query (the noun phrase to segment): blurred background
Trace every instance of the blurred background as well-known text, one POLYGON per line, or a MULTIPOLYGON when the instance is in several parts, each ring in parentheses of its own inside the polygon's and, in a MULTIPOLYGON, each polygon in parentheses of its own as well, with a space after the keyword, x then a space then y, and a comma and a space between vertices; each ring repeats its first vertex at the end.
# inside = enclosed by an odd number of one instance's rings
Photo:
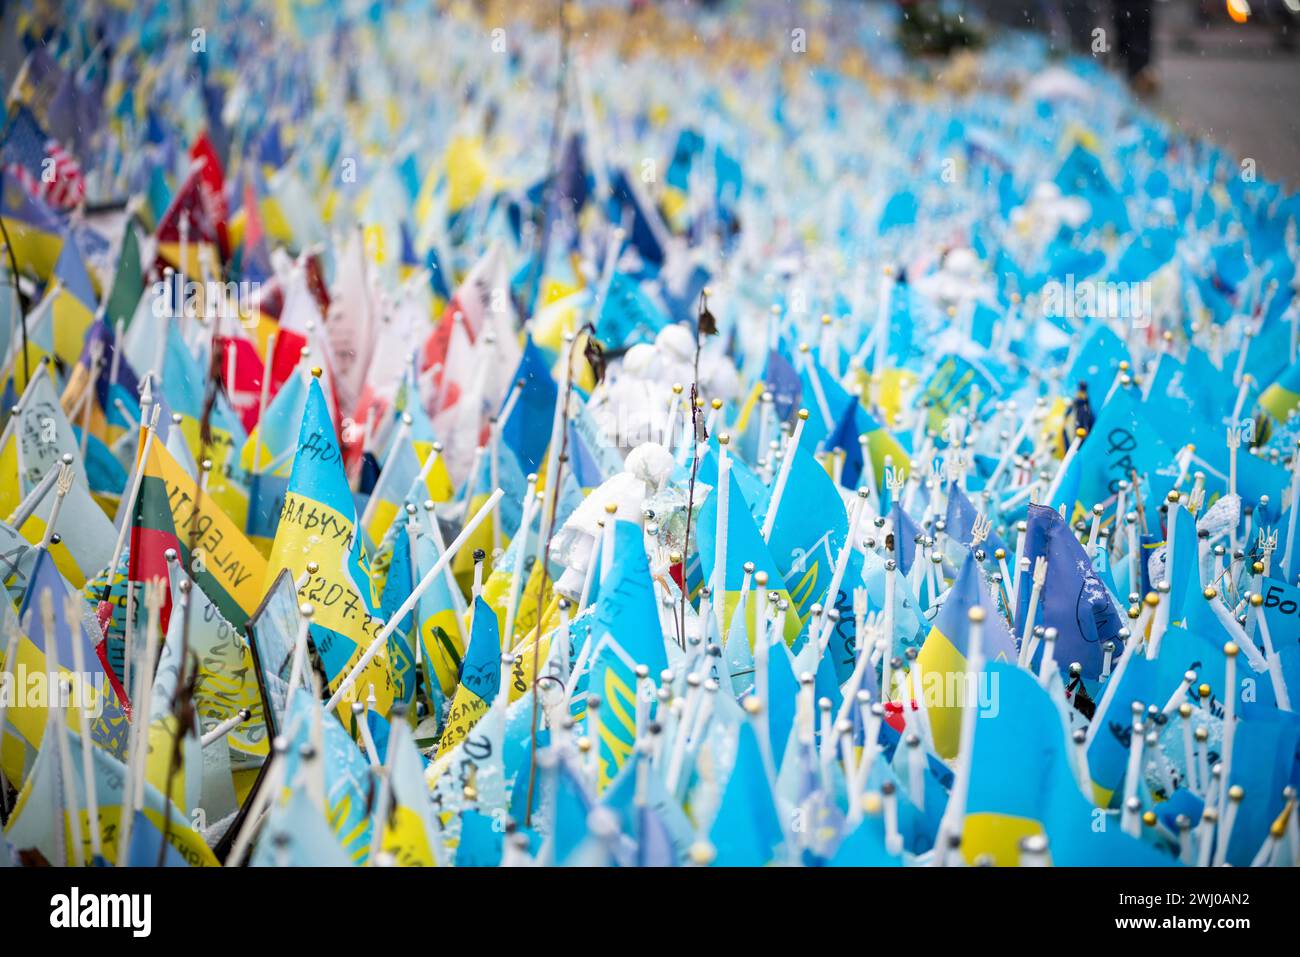
POLYGON ((1147 98, 1151 107, 1182 129, 1211 137, 1242 157, 1250 157, 1293 188, 1300 186, 1300 112, 1295 98, 1300 84, 1300 0, 977 0, 969 5, 999 25, 1047 31, 1056 47, 1106 59, 1118 72, 1128 73, 1136 91, 1147 98), (1136 44, 1138 56, 1131 70, 1125 43, 1136 44), (1096 52, 1098 38, 1104 40, 1105 52, 1096 52), (1101 38, 1093 31, 1107 31, 1101 38))

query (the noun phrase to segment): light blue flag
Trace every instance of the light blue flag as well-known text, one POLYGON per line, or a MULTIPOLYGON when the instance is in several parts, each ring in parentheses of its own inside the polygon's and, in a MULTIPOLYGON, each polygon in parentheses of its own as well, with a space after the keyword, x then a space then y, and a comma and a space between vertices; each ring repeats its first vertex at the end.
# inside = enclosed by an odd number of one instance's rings
POLYGON ((1072 502, 1067 503, 1066 519, 1072 521, 1078 510, 1090 510, 1093 504, 1106 503, 1115 499, 1120 481, 1132 482, 1131 472, 1136 472, 1141 480, 1149 511, 1155 512, 1179 474, 1174 450, 1160 438, 1159 431, 1151 425, 1132 391, 1121 387, 1099 411, 1091 431, 1080 447, 1064 480, 1077 482, 1072 502))
POLYGON ((779 814, 766 773, 757 738, 751 724, 743 723, 739 729, 736 758, 709 835, 716 854, 713 864, 720 867, 758 867, 772 863, 784 839, 779 814))
POLYGON ((640 342, 653 342, 656 334, 668 324, 668 318, 661 308, 654 303, 635 279, 617 270, 613 276, 596 324, 596 336, 608 349, 622 349, 640 342))
POLYGON ((903 863, 900 856, 889 852, 886 845, 886 836, 883 818, 878 814, 866 816, 853 831, 844 838, 827 865, 831 867, 901 867, 903 863))
MULTIPOLYGON (((1202 706, 1197 687, 1205 683, 1211 690, 1208 705, 1210 713, 1222 719, 1227 694, 1225 657, 1222 650, 1229 637, 1222 629, 1207 633, 1193 626, 1169 626, 1161 639, 1155 683, 1156 690, 1172 694, 1188 671, 1196 671, 1196 681, 1188 690, 1184 700, 1195 708, 1202 706)), ((1241 714, 1248 703, 1275 706, 1276 702, 1271 681, 1267 673, 1256 672, 1244 654, 1237 657, 1237 713, 1241 714)), ((1166 700, 1151 702, 1164 707, 1166 700)))
POLYGON ((823 366, 810 356, 799 372, 802 391, 802 401, 809 414, 804 426, 801 444, 806 443, 811 448, 821 447, 836 429, 846 407, 857 402, 823 366))
POLYGON ((1105 713, 1096 715, 1093 720, 1101 722, 1087 748, 1088 765, 1092 781, 1094 803, 1101 807, 1117 807, 1122 800, 1133 724, 1132 706, 1135 702, 1161 707, 1174 688, 1164 689, 1164 698, 1157 686, 1159 675, 1158 665, 1137 650, 1129 659, 1123 671, 1113 671, 1108 681, 1119 683, 1105 713))
MULTIPOLYGON (((801 441, 790 467, 789 479, 774 520, 767 547, 779 568, 801 619, 806 617, 814 603, 823 602, 835 571, 835 562, 849 533, 849 515, 831 478, 801 441)), ((760 506, 765 521, 771 506, 771 493, 769 489, 760 506)))
POLYGON ((787 647, 780 640, 773 642, 769 650, 767 677, 767 697, 764 699, 770 748, 776 771, 780 771, 794 728, 799 682, 794 672, 793 659, 787 647))
MULTIPOLYGON (((249 862, 253 867, 348 867, 354 864, 344 850, 320 808, 314 804, 306 787, 298 786, 291 788, 284 803, 273 807, 249 862)), ((133 830, 133 844, 138 831, 133 830)))
POLYGON ((641 529, 633 523, 620 521, 615 526, 614 553, 609 571, 604 575, 589 639, 593 644, 593 660, 588 683, 588 695, 595 694, 601 701, 598 745, 600 749, 598 790, 604 790, 633 753, 636 735, 637 665, 647 666, 652 680, 658 683, 660 672, 667 667, 667 656, 641 529))
MULTIPOLYGON (((801 619, 806 618, 812 605, 825 602, 837 557, 848 535, 848 516, 839 493, 830 477, 808 450, 810 443, 803 442, 795 451, 786 488, 773 521, 767 547, 778 566, 801 619)), ((765 521, 771 506, 770 491, 764 497, 760 507, 765 521)))
POLYGON ((455 859, 455 867, 495 867, 500 864, 505 836, 494 817, 468 808, 461 813, 460 837, 455 859))
POLYGON ((361 753, 349 732, 341 725, 333 713, 321 713, 322 705, 313 699, 309 691, 301 687, 296 690, 286 718, 286 732, 292 736, 285 760, 284 780, 291 786, 299 779, 305 746, 314 745, 312 728, 315 721, 320 720, 323 733, 323 751, 312 759, 323 762, 325 793, 325 812, 334 836, 347 859, 360 866, 368 859, 372 826, 370 807, 372 781, 369 762, 361 753))
POLYGON ((263 473, 288 477, 297 445, 298 431, 308 399, 309 391, 305 377, 296 369, 284 382, 267 407, 261 419, 246 443, 244 461, 250 467, 255 462, 261 462, 263 473), (253 456, 253 447, 259 448, 257 458, 253 456))
POLYGON ((675 866, 684 862, 694 835, 694 830, 680 803, 669 795, 662 776, 652 772, 645 776, 645 804, 638 807, 637 798, 638 770, 645 757, 635 753, 624 766, 616 779, 601 796, 601 804, 618 814, 623 832, 638 843, 637 866, 675 866))
POLYGON ((1270 826, 1282 812, 1285 801, 1283 792, 1286 787, 1295 786, 1300 778, 1300 761, 1297 757, 1297 746, 1300 741, 1300 715, 1258 703, 1245 706, 1237 729, 1229 784, 1242 787, 1246 795, 1239 804, 1226 859, 1233 866, 1249 866, 1268 833, 1270 826))
POLYGON ((1000 865, 1018 864, 1020 839, 1031 834, 1045 834, 1052 862, 1059 866, 1167 866, 1175 863, 1173 858, 1123 833, 1116 825, 1096 829, 1096 810, 1081 792, 1068 756, 1066 738, 1058 708, 1032 675, 1011 664, 990 664, 986 669, 987 681, 998 684, 998 708, 977 712, 973 751, 972 775, 961 849, 970 862, 987 853, 1000 865))
POLYGON ((553 842, 553 863, 558 866, 565 866, 586 841, 589 833, 587 819, 594 802, 588 793, 581 774, 570 767, 567 761, 561 760, 554 772, 555 785, 552 800, 552 818, 551 835, 553 842))

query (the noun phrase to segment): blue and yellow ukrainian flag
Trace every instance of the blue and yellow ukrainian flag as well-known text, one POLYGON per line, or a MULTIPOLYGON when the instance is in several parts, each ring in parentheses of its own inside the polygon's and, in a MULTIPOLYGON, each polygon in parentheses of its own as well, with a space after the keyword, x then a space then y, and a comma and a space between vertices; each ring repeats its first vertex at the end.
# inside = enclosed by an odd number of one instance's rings
POLYGON ((284 790, 276 797, 282 799, 296 791, 310 793, 307 789, 293 787, 302 773, 302 747, 313 742, 317 722, 323 735, 323 751, 330 758, 324 761, 324 807, 320 808, 344 854, 353 864, 362 865, 368 860, 373 823, 372 804, 372 777, 369 764, 344 726, 321 713, 322 704, 314 700, 310 691, 300 686, 286 708, 285 729, 293 735, 286 755, 284 773, 284 790))
MULTIPOLYGON (((415 611, 427 687, 431 695, 439 695, 438 701, 452 696, 456 690, 466 646, 462 617, 465 610, 465 601, 446 569, 417 600, 415 611)), ((416 566, 413 579, 420 582, 439 557, 438 547, 430 535, 417 536, 414 549, 416 566)))
MULTIPOLYGON (((76 789, 80 813, 81 861, 93 861, 84 766, 80 760, 72 761, 72 781, 61 780, 58 751, 51 740, 41 747, 30 774, 19 793, 6 830, 6 837, 13 846, 38 849, 54 866, 72 865, 71 822, 67 801, 61 796, 69 786, 76 789), (62 808, 62 814, 52 815, 51 808, 62 808), (64 834, 58 835, 56 829, 60 824, 64 834)), ((134 814, 129 862, 134 865, 156 867, 165 832, 168 840, 164 866, 220 866, 216 858, 182 812, 173 804, 168 815, 161 792, 146 780, 141 801, 143 807, 134 814)), ((92 749, 92 768, 98 805, 97 827, 101 835, 101 861, 114 863, 120 858, 118 845, 125 813, 123 787, 127 774, 124 762, 98 746, 92 749)), ((71 753, 79 755, 81 746, 78 732, 67 730, 71 753)))
MULTIPOLYGON (((761 535, 738 483, 734 469, 729 472, 726 560, 723 596, 713 595, 713 602, 723 601, 724 621, 728 626, 738 604, 745 574, 745 562, 752 562, 756 573, 761 571, 767 573, 769 593, 775 592, 789 602, 790 608, 785 620, 784 636, 788 644, 793 644, 800 634, 802 621, 796 604, 785 585, 785 578, 778 564, 761 535)), ((715 491, 706 500, 700 511, 697 529, 702 574, 704 583, 714 583, 717 554, 717 526, 718 496, 715 491)), ((758 619, 757 602, 751 597, 746 603, 747 626, 751 648, 755 640, 758 619)), ((723 633, 730 634, 729 627, 723 633)))
MULTIPOLYGON (((848 535, 848 516, 838 491, 826 471, 802 443, 794 452, 787 486, 774 519, 767 544, 770 554, 782 571, 782 576, 800 619, 806 618, 813 603, 824 603, 833 574, 837 557, 848 535)), ((764 513, 771 507, 770 492, 762 506, 764 513)), ((728 554, 731 549, 729 533, 728 554)))
POLYGON ((98 301, 92 281, 71 232, 66 235, 53 271, 57 287, 52 291, 55 353, 68 368, 75 365, 80 357, 87 332, 94 321, 98 301))
MULTIPOLYGON (((19 618, 27 627, 19 632, 13 662, 3 663, 9 674, 48 675, 55 661, 47 659, 47 650, 55 650, 59 672, 72 678, 75 661, 72 643, 80 643, 86 672, 79 679, 86 695, 84 707, 74 698, 74 705, 67 709, 67 726, 74 731, 87 726, 97 749, 124 759, 129 728, 121 702, 81 620, 69 620, 66 613, 67 588, 47 550, 38 550, 19 609, 19 618), (47 635, 41 608, 45 593, 50 594, 55 634, 47 635)), ((7 780, 20 788, 32 769, 49 723, 45 697, 20 695, 9 705, 0 748, 0 765, 7 780)))
POLYGON ((392 855, 398 866, 437 866, 441 832, 424 778, 424 769, 419 752, 415 748, 409 729, 399 722, 393 728, 385 748, 385 760, 389 761, 386 749, 397 749, 391 760, 391 790, 393 803, 381 841, 382 850, 392 855))
POLYGON ((3 191, 0 195, 0 216, 11 243, 13 256, 22 269, 34 275, 42 282, 46 282, 52 274, 64 242, 64 220, 40 199, 30 194, 14 176, 8 175, 3 178, 3 191))
POLYGON ((240 457, 240 468, 250 476, 250 494, 245 528, 249 538, 265 555, 269 555, 293 464, 293 458, 297 445, 297 426, 302 420, 309 392, 305 376, 295 371, 285 382, 267 407, 260 421, 245 442, 240 457), (255 454, 260 470, 254 474, 253 466, 255 454))
MULTIPOLYGON (((378 634, 383 622, 379 619, 366 556, 357 530, 357 518, 335 430, 319 382, 313 379, 302 419, 293 466, 267 568, 266 588, 271 586, 281 569, 289 569, 296 582, 307 573, 307 563, 315 562, 318 568, 299 592, 302 601, 311 603, 316 611, 311 626, 312 638, 318 648, 331 690, 336 689, 378 634)), ((358 677, 354 689, 359 699, 367 698, 372 684, 380 715, 386 716, 393 700, 394 686, 386 649, 381 649, 358 677)), ((351 722, 350 701, 339 701, 340 719, 349 727, 351 722)))
POLYGON ((1093 802, 1100 807, 1116 807, 1122 797, 1130 748, 1132 728, 1132 706, 1134 702, 1163 706, 1164 700, 1157 701, 1158 664, 1140 653, 1133 653, 1122 671, 1113 671, 1108 681, 1119 681, 1105 714, 1098 717, 1103 721, 1096 729, 1087 749, 1088 767, 1092 780, 1093 802))
POLYGON ((602 790, 615 778, 634 750, 636 730, 636 666, 644 665, 656 680, 668 663, 656 599, 641 528, 632 522, 616 521, 613 539, 613 554, 608 572, 602 579, 589 640, 593 642, 593 662, 588 690, 601 698, 599 737, 598 788, 602 790))
MULTIPOLYGON (((418 393, 408 378, 396 396, 394 406, 398 414, 408 414, 412 417, 409 433, 410 442, 416 454, 419 468, 423 469, 430 455, 434 454, 434 444, 437 440, 432 424, 427 413, 418 399, 418 393)), ((455 488, 444 461, 440 457, 429 469, 425 479, 425 488, 417 491, 425 497, 435 502, 449 502, 455 498, 455 488)))
POLYGON ((1259 405, 1275 419, 1281 422, 1285 422, 1290 411, 1300 405, 1300 359, 1293 363, 1271 384, 1263 392, 1258 398, 1259 405))
POLYGON ((162 388, 172 411, 181 415, 180 430, 196 462, 208 458, 212 463, 204 490, 239 527, 246 526, 250 495, 238 467, 238 451, 246 439, 242 423, 233 411, 223 393, 218 391, 208 417, 208 432, 206 443, 202 433, 207 376, 177 329, 167 330, 162 379, 162 388))
MULTIPOLYGON (((409 597, 414 587, 413 547, 407 526, 404 521, 397 528, 391 541, 390 556, 379 609, 385 621, 389 620, 409 597)), ((411 708, 410 714, 414 716, 416 681, 415 650, 413 630, 414 614, 409 612, 399 626, 390 634, 387 645, 390 658, 390 669, 394 683, 394 700, 411 708)))
POLYGON ((501 648, 500 629, 496 615, 488 604, 480 596, 475 602, 470 642, 462 664, 459 683, 453 695, 438 749, 440 754, 448 753, 465 739, 474 726, 488 711, 500 689, 501 669, 501 648))
POLYGON ((972 768, 960 849, 969 864, 987 854, 998 866, 1017 866, 1021 839, 1046 833, 1046 812, 1053 789, 1077 789, 1065 748, 1066 741, 1056 706, 1030 673, 1012 664, 989 663, 981 677, 990 687, 990 706, 977 708, 973 741, 972 768))
POLYGON ((985 612, 981 644, 983 659, 988 662, 1016 661, 1017 655, 1002 614, 981 581, 981 572, 972 554, 967 553, 961 569, 938 613, 917 657, 917 664, 921 667, 925 686, 943 689, 937 700, 927 693, 926 706, 937 753, 945 759, 957 755, 964 700, 949 700, 948 688, 968 689, 969 612, 972 607, 982 607, 985 612))

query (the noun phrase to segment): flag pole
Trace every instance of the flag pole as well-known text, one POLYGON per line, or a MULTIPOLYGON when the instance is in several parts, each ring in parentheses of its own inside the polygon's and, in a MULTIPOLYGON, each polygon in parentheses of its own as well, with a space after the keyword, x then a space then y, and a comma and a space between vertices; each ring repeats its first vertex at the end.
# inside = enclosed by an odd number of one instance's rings
MULTIPOLYGON (((961 835, 965 815, 973 763, 973 748, 977 705, 967 703, 962 711, 959 738, 959 749, 952 790, 940 824, 936 847, 942 846, 949 835, 961 835)), ((985 617, 985 610, 977 604, 968 610, 968 662, 967 673, 973 676, 973 681, 977 686, 984 666, 982 643, 982 633, 985 617)))
POLYGON ((63 453, 59 463, 51 467, 32 490, 27 495, 5 521, 16 530, 22 527, 55 484, 64 466, 70 467, 75 459, 71 453, 63 453))
POLYGON ((537 478, 536 473, 530 473, 523 505, 523 512, 516 537, 522 536, 512 571, 505 623, 505 628, 502 634, 502 647, 507 651, 513 648, 515 643, 515 634, 514 630, 520 597, 520 590, 522 583, 523 562, 528 532, 531 526, 537 504, 536 486, 537 478))
POLYGON ((129 859, 130 838, 135 810, 142 803, 145 780, 145 762, 142 748, 147 742, 147 729, 149 710, 148 698, 152 690, 154 661, 159 641, 160 614, 163 603, 164 585, 161 579, 154 579, 145 583, 145 603, 148 617, 146 625, 146 654, 136 677, 137 681, 132 701, 126 774, 124 782, 121 818, 119 825, 117 850, 118 854, 117 867, 126 866, 129 859))
MULTIPOLYGON (((725 590, 727 571, 727 537, 729 525, 729 499, 730 475, 729 436, 724 433, 718 436, 719 454, 715 544, 715 556, 713 580, 713 588, 717 598, 715 606, 719 631, 719 640, 725 643, 727 631, 727 624, 725 608, 725 590)), ((774 497, 769 516, 775 512, 777 503, 774 497)))
MULTIPOLYGON (((86 714, 85 652, 80 636, 74 627, 72 638, 72 654, 78 692, 78 708, 81 716, 79 734, 83 776, 86 793, 87 818, 93 859, 102 859, 102 850, 97 788, 94 772, 93 747, 90 737, 89 723, 86 714)), ((81 615, 80 601, 69 594, 65 613, 69 621, 76 621, 81 615)))
POLYGON ((809 412, 801 407, 797 414, 797 421, 790 439, 786 445, 761 532, 764 543, 769 541, 777 512, 787 484, 793 461, 809 412))
POLYGON ((143 447, 135 467, 128 496, 124 504, 122 525, 119 531, 108 570, 104 591, 100 599, 101 603, 108 601, 112 591, 114 578, 132 523, 132 518, 142 482, 147 461, 156 432, 156 427, 161 409, 161 404, 154 404, 143 447))

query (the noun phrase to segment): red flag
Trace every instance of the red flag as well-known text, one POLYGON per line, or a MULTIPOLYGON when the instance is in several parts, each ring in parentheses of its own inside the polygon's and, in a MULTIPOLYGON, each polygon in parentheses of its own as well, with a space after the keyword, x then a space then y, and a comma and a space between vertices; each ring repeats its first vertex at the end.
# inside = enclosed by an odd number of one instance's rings
POLYGON ((197 163, 204 204, 213 225, 223 262, 227 260, 230 253, 227 229, 228 207, 225 195, 224 175, 218 155, 206 131, 197 138, 190 151, 190 158, 197 163))
POLYGON ((241 337, 215 336, 214 347, 221 350, 222 360, 220 374, 227 395, 233 408, 240 417, 246 431, 251 431, 257 422, 263 371, 263 363, 253 342, 241 337))
POLYGON ((205 198, 206 188, 202 183, 202 168, 194 169, 176 194, 160 222, 157 230, 158 256, 156 268, 160 274, 165 267, 179 268, 191 281, 198 281, 202 275, 201 263, 206 262, 210 271, 219 272, 220 265, 218 232, 205 198), (182 249, 182 222, 188 231, 186 238, 185 262, 181 263, 182 249))

